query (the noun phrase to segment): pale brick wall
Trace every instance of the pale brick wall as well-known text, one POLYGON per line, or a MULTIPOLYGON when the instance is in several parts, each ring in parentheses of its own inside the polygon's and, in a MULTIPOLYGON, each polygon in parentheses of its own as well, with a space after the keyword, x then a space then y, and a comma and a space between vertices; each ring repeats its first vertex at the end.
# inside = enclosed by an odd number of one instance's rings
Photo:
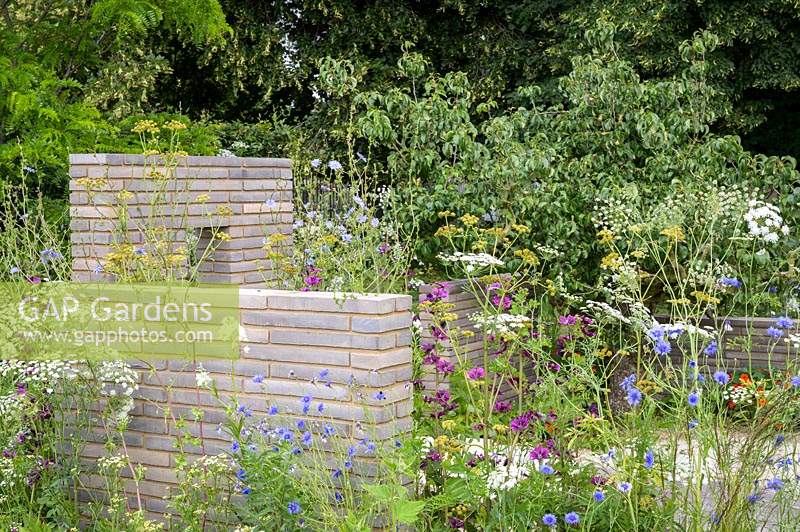
MULTIPOLYGON (((308 394, 326 404, 324 412, 310 418, 334 424, 342 437, 370 437, 379 440, 393 440, 411 431, 412 423, 411 296, 402 295, 350 295, 240 288, 239 314, 242 339, 239 360, 200 361, 213 378, 224 402, 236 401, 252 409, 253 417, 262 416, 272 404, 290 418, 302 417, 299 399, 308 394), (324 370, 329 370, 324 384, 311 381, 324 370), (265 376, 261 385, 252 381, 256 374, 265 376), (373 397, 379 390, 385 394, 383 400, 373 397)), ((289 159, 184 157, 166 186, 168 203, 175 206, 180 222, 165 220, 177 245, 186 237, 186 231, 209 226, 207 213, 226 206, 233 214, 214 217, 214 224, 223 226, 232 239, 219 248, 202 271, 205 281, 238 284, 258 284, 270 276, 270 265, 264 262, 263 237, 276 232, 290 235, 292 227, 292 173, 289 159), (196 198, 203 193, 209 196, 208 202, 198 205, 196 198), (274 208, 264 203, 274 199, 274 208)), ((140 363, 140 379, 130 423, 124 438, 131 461, 147 468, 139 488, 143 504, 150 516, 163 517, 169 510, 168 496, 177 479, 174 472, 177 454, 174 444, 178 432, 172 417, 187 419, 189 433, 202 438, 202 445, 185 448, 191 455, 216 454, 229 451, 232 443, 215 429, 225 418, 224 408, 209 390, 196 387, 196 363, 180 360, 140 363), (203 412, 202 422, 192 422, 195 407, 203 412)), ((123 189, 133 194, 127 214, 134 221, 148 218, 155 181, 146 175, 153 167, 143 156, 110 154, 70 155, 72 251, 75 281, 113 279, 94 270, 115 243, 118 195, 123 189), (90 194, 83 179, 100 179, 103 185, 90 194)), ((107 453, 98 434, 97 442, 87 445, 84 455, 89 463, 107 453)), ((84 498, 97 497, 103 480, 90 474, 85 480, 84 498)), ((366 457, 355 464, 368 474, 371 465, 366 457)), ((134 243, 138 237, 134 229, 127 236, 134 243)))
POLYGON ((271 277, 271 269, 263 248, 265 236, 277 232, 290 235, 292 222, 292 182, 291 161, 287 159, 193 156, 180 158, 165 183, 149 175, 153 170, 165 172, 158 159, 139 155, 105 154, 70 155, 70 190, 73 273, 74 280, 105 279, 104 275, 97 272, 97 266, 105 264, 103 258, 118 239, 118 193, 125 190, 133 196, 128 202, 127 215, 131 221, 127 239, 134 243, 143 241, 136 227, 151 215, 151 202, 156 190, 166 201, 168 207, 161 206, 158 224, 169 228, 170 239, 178 246, 186 242, 186 231, 192 231, 201 236, 209 226, 223 227, 232 239, 219 245, 211 259, 200 266, 202 281, 240 284, 258 284, 271 277), (101 179, 104 183, 90 194, 82 179, 101 179), (217 208, 230 208, 232 215, 213 215, 217 208), (209 200, 201 204, 195 200, 202 195, 207 195, 209 200))
MULTIPOLYGON (((254 420, 264 416, 271 405, 277 405, 282 416, 332 424, 340 437, 357 439, 394 440, 410 432, 412 425, 412 362, 410 342, 411 297, 403 295, 350 295, 344 300, 340 294, 240 288, 240 311, 243 337, 240 360, 200 362, 213 378, 224 402, 235 401, 252 409, 254 420), (314 408, 309 415, 302 415, 299 399, 307 394, 326 405, 321 415, 314 408), (313 383, 313 379, 327 369, 326 379, 313 383), (252 381, 257 373, 265 377, 261 385, 252 381), (375 399, 377 391, 383 391, 385 399, 375 399)), ((177 432, 171 416, 188 419, 187 429, 195 436, 202 436, 202 445, 186 448, 191 455, 224 453, 231 450, 231 441, 215 429, 225 420, 224 408, 209 390, 196 387, 196 364, 183 360, 149 362, 156 371, 142 369, 134 409, 125 439, 131 460, 146 467, 144 479, 139 486, 143 504, 152 518, 164 519, 169 510, 169 495, 177 480, 173 471, 178 453, 173 446, 177 432), (192 408, 203 410, 203 421, 193 422, 192 408)), ((90 459, 107 454, 101 443, 89 443, 84 455, 90 459)), ((85 480, 87 499, 103 484, 100 478, 89 475, 85 480)), ((355 466, 368 474, 370 460, 365 458, 355 466)))

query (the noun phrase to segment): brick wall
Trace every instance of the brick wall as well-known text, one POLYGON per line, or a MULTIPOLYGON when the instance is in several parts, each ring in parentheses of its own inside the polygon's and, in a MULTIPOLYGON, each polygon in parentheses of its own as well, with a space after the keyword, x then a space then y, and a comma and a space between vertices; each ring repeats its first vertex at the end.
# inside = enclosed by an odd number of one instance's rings
MULTIPOLYGON (((379 441, 398 438, 412 430, 412 388, 409 383, 412 372, 410 339, 411 297, 403 295, 350 295, 344 300, 340 294, 240 288, 240 307, 242 339, 240 360, 199 362, 214 380, 224 402, 241 404, 252 410, 254 422, 263 417, 271 405, 277 406, 282 417, 308 420, 311 426, 324 421, 336 427, 339 437, 358 439, 366 437, 379 441), (326 406, 321 414, 312 409, 310 415, 302 415, 300 399, 307 395, 326 406), (265 377, 260 384, 253 381, 255 374, 265 377), (325 379, 317 378, 323 370, 328 370, 325 379), (374 397, 383 391, 384 399, 374 397)), ((163 519, 170 510, 168 496, 177 479, 173 470, 178 454, 174 447, 177 430, 171 416, 188 418, 187 428, 194 436, 202 436, 202 445, 186 448, 191 455, 214 454, 230 451, 232 442, 216 429, 225 419, 224 407, 209 390, 196 386, 196 363, 182 360, 148 362, 155 372, 141 364, 139 387, 125 440, 131 461, 146 468, 144 479, 138 484, 142 501, 150 517, 163 519), (194 407, 203 411, 202 422, 192 422, 194 407)), ((83 495, 90 499, 102 485, 101 478, 89 475, 84 481, 90 490, 83 495)), ((102 443, 90 443, 84 455, 90 459, 106 455, 102 443)), ((129 482, 129 492, 133 495, 133 484, 129 482)))
POLYGON ((174 165, 165 165, 161 158, 138 155, 106 154, 70 155, 70 190, 73 273, 74 281, 107 278, 100 270, 105 256, 120 239, 122 232, 119 221, 120 192, 126 191, 128 226, 126 241, 134 243, 145 241, 142 225, 153 226, 148 220, 157 215, 157 225, 165 227, 167 237, 175 247, 186 246, 187 232, 193 232, 204 244, 211 227, 222 228, 232 238, 218 246, 210 259, 199 266, 203 281, 242 284, 258 284, 272 276, 263 247, 265 236, 277 232, 291 235, 292 213, 292 181, 291 162, 287 159, 193 156, 178 158, 174 165), (153 198, 158 198, 160 206, 154 211, 153 198))

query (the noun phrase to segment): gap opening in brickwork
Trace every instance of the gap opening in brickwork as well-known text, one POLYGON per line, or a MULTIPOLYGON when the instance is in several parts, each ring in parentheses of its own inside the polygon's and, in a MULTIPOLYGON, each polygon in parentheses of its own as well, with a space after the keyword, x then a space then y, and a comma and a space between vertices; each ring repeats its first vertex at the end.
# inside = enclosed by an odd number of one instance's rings
POLYGON ((213 264, 216 260, 215 253, 223 246, 219 242, 215 243, 215 236, 222 232, 229 233, 229 227, 200 227, 187 232, 188 254, 188 259, 190 271, 194 271, 209 272, 213 271, 213 264))

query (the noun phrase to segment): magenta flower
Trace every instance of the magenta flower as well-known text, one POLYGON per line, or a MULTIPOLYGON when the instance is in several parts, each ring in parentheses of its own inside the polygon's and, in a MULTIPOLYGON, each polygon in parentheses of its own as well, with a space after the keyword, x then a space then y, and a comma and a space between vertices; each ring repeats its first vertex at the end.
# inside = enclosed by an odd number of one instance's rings
POLYGON ((546 459, 550 457, 550 451, 547 447, 537 446, 531 451, 529 456, 531 460, 541 460, 546 459))
POLYGON ((511 406, 510 402, 506 401, 499 400, 495 403, 494 407, 494 411, 497 413, 502 413, 510 411, 511 407, 511 406))
POLYGON ((577 321, 577 317, 573 315, 568 315, 564 316, 560 316, 558 319, 560 325, 564 326, 568 326, 575 325, 577 321))
POLYGON ((486 373, 483 367, 474 367, 467 372, 467 377, 471 380, 475 380, 482 379, 486 373))

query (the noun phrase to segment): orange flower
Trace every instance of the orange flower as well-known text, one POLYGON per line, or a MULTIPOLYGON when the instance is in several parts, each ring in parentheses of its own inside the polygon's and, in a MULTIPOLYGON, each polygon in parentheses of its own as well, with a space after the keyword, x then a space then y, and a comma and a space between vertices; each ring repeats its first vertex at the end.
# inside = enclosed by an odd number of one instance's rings
POLYGON ((760 407, 764 407, 767 403, 767 402, 766 398, 762 397, 761 396, 758 400, 758 406, 760 407))
POLYGON ((739 382, 743 384, 751 384, 752 380, 748 374, 744 373, 739 376, 739 382))
POLYGON ((736 405, 735 401, 729 400, 727 404, 727 407, 732 410, 735 409, 736 405))

